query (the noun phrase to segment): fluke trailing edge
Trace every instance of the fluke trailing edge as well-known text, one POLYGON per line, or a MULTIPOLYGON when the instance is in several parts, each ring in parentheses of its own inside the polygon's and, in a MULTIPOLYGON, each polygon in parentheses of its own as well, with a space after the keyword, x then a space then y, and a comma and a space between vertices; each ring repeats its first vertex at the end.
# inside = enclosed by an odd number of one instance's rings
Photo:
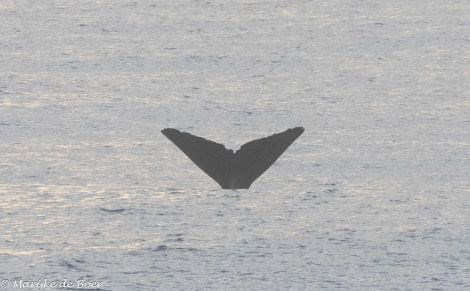
POLYGON ((296 127, 268 137, 251 141, 245 144, 237 151, 226 149, 224 145, 210 141, 200 137, 196 136, 170 128, 163 129, 162 133, 187 155, 196 165, 212 178, 224 189, 248 189, 252 183, 268 169, 281 155, 304 131, 304 127, 296 127))

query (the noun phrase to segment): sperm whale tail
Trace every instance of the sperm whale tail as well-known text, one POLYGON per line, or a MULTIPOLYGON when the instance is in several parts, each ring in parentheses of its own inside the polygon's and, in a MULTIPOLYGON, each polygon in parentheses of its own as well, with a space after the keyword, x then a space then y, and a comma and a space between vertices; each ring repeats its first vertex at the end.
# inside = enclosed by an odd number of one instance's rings
POLYGON ((224 145, 196 136, 170 128, 163 129, 162 133, 187 155, 195 164, 214 180, 224 189, 248 189, 252 183, 268 169, 282 154, 304 131, 304 127, 297 127, 267 137, 251 141, 243 145, 239 150, 234 153, 233 150, 226 149, 224 145))

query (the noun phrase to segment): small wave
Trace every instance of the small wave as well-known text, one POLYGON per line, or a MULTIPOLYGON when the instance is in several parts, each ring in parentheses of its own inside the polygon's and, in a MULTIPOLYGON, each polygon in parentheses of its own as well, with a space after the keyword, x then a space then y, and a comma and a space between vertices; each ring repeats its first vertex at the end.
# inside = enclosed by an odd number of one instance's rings
POLYGON ((121 213, 125 211, 127 210, 123 208, 115 209, 110 209, 102 208, 101 206, 100 210, 105 212, 112 213, 121 213))
POLYGON ((168 249, 169 248, 165 245, 161 245, 157 246, 154 250, 153 248, 153 251, 164 251, 168 249))

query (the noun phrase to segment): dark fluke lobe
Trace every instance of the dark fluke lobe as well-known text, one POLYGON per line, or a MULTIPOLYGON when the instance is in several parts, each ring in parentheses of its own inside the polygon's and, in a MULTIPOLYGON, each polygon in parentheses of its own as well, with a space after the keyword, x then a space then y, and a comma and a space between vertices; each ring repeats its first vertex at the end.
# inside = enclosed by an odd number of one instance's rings
POLYGON ((212 178, 224 189, 248 189, 252 183, 268 169, 281 155, 304 131, 304 127, 296 127, 271 136, 251 141, 243 145, 239 150, 234 153, 233 150, 226 149, 224 145, 196 136, 170 128, 163 129, 162 133, 187 155, 196 165, 212 178))

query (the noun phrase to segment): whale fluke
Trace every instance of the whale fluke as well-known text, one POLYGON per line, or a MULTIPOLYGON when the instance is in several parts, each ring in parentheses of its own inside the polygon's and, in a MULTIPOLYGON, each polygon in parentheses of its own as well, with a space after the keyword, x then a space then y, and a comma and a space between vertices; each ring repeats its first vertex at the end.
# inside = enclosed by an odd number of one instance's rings
POLYGON ((304 131, 304 127, 297 127, 267 137, 251 141, 245 144, 237 151, 226 149, 224 145, 184 132, 171 128, 165 128, 161 132, 179 148, 201 169, 213 179, 224 189, 248 189, 252 183, 268 169, 282 154, 304 131))

